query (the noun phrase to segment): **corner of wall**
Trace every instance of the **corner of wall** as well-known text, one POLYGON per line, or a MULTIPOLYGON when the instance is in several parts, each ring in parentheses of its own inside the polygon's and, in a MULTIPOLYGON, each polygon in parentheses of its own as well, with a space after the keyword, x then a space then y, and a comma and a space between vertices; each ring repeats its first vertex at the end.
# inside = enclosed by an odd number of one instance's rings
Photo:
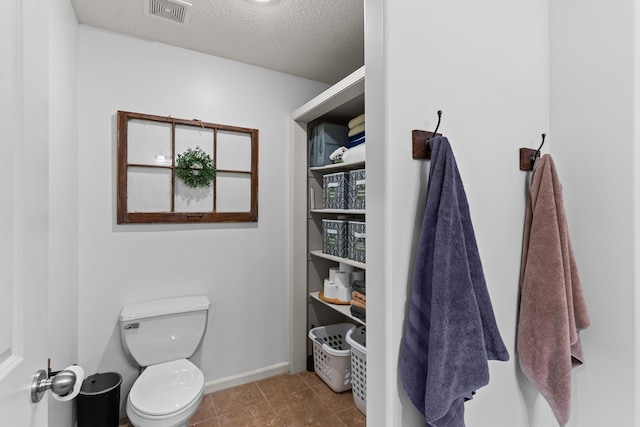
MULTIPOLYGON (((50 10, 49 65, 49 216, 50 229, 49 250, 49 270, 47 347, 52 370, 60 370, 71 364, 79 364, 78 303, 78 183, 78 89, 77 85, 78 67, 78 24, 71 2, 63 0, 55 0, 50 10)), ((71 405, 49 399, 49 425, 74 425, 75 415, 71 405)))

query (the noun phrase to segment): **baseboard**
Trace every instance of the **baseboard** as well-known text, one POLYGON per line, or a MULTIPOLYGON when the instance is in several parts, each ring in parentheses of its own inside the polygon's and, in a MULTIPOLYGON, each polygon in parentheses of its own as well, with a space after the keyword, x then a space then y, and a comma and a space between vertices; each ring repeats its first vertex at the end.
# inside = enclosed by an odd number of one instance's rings
POLYGON ((205 383, 204 392, 206 394, 255 381, 257 381, 280 374, 289 372, 289 362, 283 362, 277 364, 240 374, 230 376, 205 383))

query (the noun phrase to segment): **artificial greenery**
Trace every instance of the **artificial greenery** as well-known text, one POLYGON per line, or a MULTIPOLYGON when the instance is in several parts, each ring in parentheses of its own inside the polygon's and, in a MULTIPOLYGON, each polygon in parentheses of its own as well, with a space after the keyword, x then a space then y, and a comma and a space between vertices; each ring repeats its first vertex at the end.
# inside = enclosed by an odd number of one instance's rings
POLYGON ((200 147, 196 146, 196 149, 188 148, 183 154, 178 154, 175 171, 177 176, 189 187, 195 188, 202 187, 208 187, 215 177, 216 173, 215 165, 211 156, 203 151, 200 147))

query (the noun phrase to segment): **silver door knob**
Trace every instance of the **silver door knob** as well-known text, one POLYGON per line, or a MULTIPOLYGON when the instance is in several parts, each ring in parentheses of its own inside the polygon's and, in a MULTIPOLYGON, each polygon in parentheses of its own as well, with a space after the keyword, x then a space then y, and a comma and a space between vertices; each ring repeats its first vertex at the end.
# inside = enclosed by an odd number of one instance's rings
POLYGON ((34 376, 31 387, 31 398, 33 403, 39 402, 46 391, 50 389, 54 393, 60 396, 66 396, 72 391, 77 380, 76 374, 69 370, 65 370, 61 371, 51 378, 47 378, 47 370, 38 370, 34 376))

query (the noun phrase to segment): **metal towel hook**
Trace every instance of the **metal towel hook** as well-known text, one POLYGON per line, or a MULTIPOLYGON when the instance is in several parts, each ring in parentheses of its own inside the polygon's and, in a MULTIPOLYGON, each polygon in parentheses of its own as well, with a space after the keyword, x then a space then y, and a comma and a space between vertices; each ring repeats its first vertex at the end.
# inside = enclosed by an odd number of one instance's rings
POLYGON ((520 170, 525 171, 533 171, 535 161, 539 158, 541 149, 543 146, 545 141, 546 135, 545 133, 541 133, 542 141, 540 145, 537 150, 532 148, 520 148, 519 162, 520 170))
POLYGON ((422 130, 418 130, 414 129, 412 132, 412 153, 413 159, 431 159, 431 147, 429 143, 432 139, 436 137, 441 122, 442 110, 437 110, 438 119, 437 124, 433 132, 422 130))
POLYGON ((437 112, 438 118, 437 124, 435 129, 433 132, 432 138, 436 137, 437 136, 437 132, 439 128, 441 121, 442 114, 442 110, 438 110, 437 112))
POLYGON ((542 139, 541 144, 537 150, 536 152, 536 156, 539 156, 540 152, 541 149, 544 144, 546 136, 546 134, 544 133, 541 134, 542 139))
POLYGON ((542 141, 539 147, 535 153, 535 155, 531 156, 531 161, 533 164, 538 157, 539 157, 540 153, 540 151, 545 142, 546 134, 544 133, 541 134, 542 140, 542 141))

